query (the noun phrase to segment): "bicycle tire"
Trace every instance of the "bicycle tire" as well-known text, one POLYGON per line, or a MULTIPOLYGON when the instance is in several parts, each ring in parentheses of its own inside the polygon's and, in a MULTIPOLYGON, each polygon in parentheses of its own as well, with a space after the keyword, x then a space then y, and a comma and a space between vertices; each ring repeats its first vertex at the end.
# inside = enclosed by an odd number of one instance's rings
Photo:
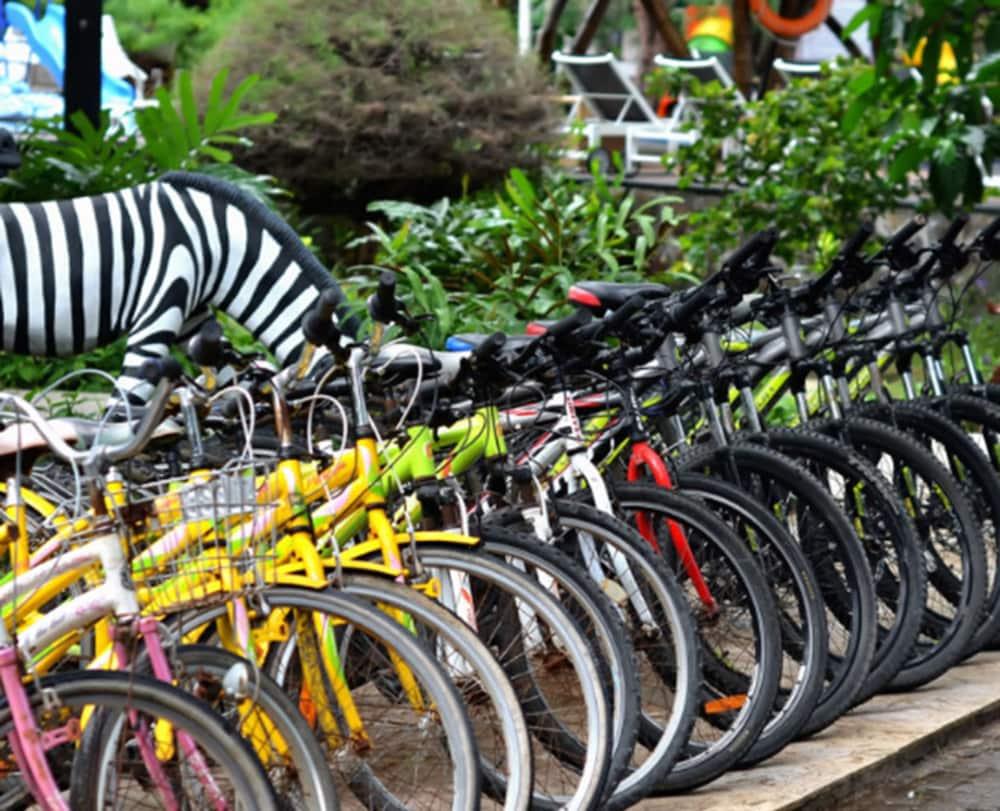
POLYGON ((763 441, 780 452, 806 465, 839 503, 854 525, 865 550, 875 583, 879 629, 873 663, 854 702, 861 703, 881 690, 896 677, 910 657, 920 633, 927 596, 927 573, 916 529, 891 485, 873 465, 849 447, 810 425, 794 429, 769 429, 763 441))
MULTIPOLYGON (((965 655, 969 656, 979 651, 1000 633, 1000 538, 997 533, 1000 523, 1000 477, 980 448, 952 421, 917 400, 889 405, 869 404, 855 412, 898 427, 941 456, 947 453, 947 468, 962 488, 973 511, 972 515, 978 524, 978 535, 984 546, 982 569, 986 576, 985 595, 978 627, 966 646, 965 655)), ((933 586, 936 573, 932 571, 930 578, 933 586)))
MULTIPOLYGON (((329 769, 325 767, 323 751, 298 709, 274 680, 245 659, 220 647, 189 644, 171 648, 169 654, 176 686, 206 703, 245 738, 252 734, 251 742, 281 800, 282 810, 335 811, 339 808, 339 798, 329 769), (223 682, 232 669, 245 666, 248 679, 249 697, 227 695, 223 682), (267 720, 261 720, 251 715, 247 703, 252 703, 267 720), (269 757, 264 762, 261 749, 269 746, 269 757)), ((142 656, 132 661, 132 671, 152 678, 148 656, 142 656)))
MULTIPOLYGON (((615 706, 616 732, 622 724, 631 744, 617 748, 615 755, 625 754, 619 777, 605 796, 605 808, 626 808, 651 793, 671 769, 686 739, 692 721, 698 678, 697 667, 678 674, 680 679, 687 673, 687 681, 670 686, 662 684, 662 678, 641 680, 637 651, 632 643, 632 634, 623 621, 619 606, 623 595, 613 602, 607 595, 615 590, 606 583, 603 591, 576 561, 555 547, 539 541, 536 536, 518 532, 512 536, 498 537, 488 523, 483 528, 484 550, 508 560, 520 561, 558 582, 561 604, 571 599, 575 606, 570 612, 574 619, 597 610, 608 623, 613 638, 605 641, 602 634, 598 641, 605 656, 612 658, 613 670, 619 669, 613 659, 625 654, 632 674, 622 685, 614 684, 614 697, 623 703, 615 706), (646 756, 640 763, 631 756, 638 734, 644 696, 648 711, 651 691, 655 702, 670 701, 669 716, 663 725, 664 733, 654 745, 643 749, 646 756), (622 648, 619 654, 608 648, 609 643, 622 648)), ((676 594, 674 610, 665 619, 675 629, 671 636, 679 650, 673 657, 678 660, 697 656, 693 629, 680 594, 676 594)), ((491 514, 489 519, 512 525, 525 520, 515 508, 491 514)), ((553 513, 549 520, 558 520, 553 513)))
POLYGON ((741 442, 723 446, 708 444, 696 447, 677 460, 678 468, 717 476, 743 489, 776 515, 784 517, 790 532, 803 549, 814 570, 830 556, 835 559, 843 575, 835 580, 821 578, 820 583, 825 604, 849 602, 851 608, 848 616, 842 621, 828 613, 830 647, 826 682, 821 697, 799 737, 815 734, 832 723, 851 707, 870 668, 875 649, 877 630, 874 582, 861 543, 846 517, 820 482, 787 457, 771 449, 752 443, 741 442))
MULTIPOLYGON (((72 761, 69 774, 69 805, 74 809, 105 808, 110 782, 121 786, 125 773, 141 783, 149 779, 142 766, 134 765, 126 772, 121 770, 123 763, 115 757, 119 770, 112 769, 109 748, 122 739, 105 735, 106 724, 135 713, 147 723, 161 720, 169 723, 172 730, 183 731, 212 763, 212 774, 218 788, 224 774, 230 803, 253 796, 257 808, 277 810, 278 806, 271 784, 249 745, 206 705, 171 685, 139 675, 113 672, 84 671, 47 676, 40 681, 41 690, 29 685, 29 700, 37 712, 44 709, 43 691, 51 691, 68 714, 88 712, 89 716, 78 741, 67 740, 65 753, 72 761)), ((0 709, 0 730, 5 741, 13 723, 8 705, 4 702, 0 709)), ((170 757, 159 756, 156 762, 164 769, 173 762, 182 747, 177 746, 170 757)), ((182 779, 172 772, 171 788, 175 790, 196 781, 182 779)), ((50 713, 61 728, 70 721, 63 714, 50 713)), ((60 758, 50 750, 50 762, 60 758)), ((136 724, 134 715, 129 722, 136 724)))
POLYGON ((753 745, 740 761, 740 767, 753 765, 775 754, 796 737, 808 720, 822 693, 828 650, 828 632, 825 608, 817 578, 805 555, 788 532, 761 504, 728 482, 683 470, 674 476, 674 483, 679 491, 699 500, 744 540, 770 584, 778 606, 785 665, 782 670, 782 680, 772 716, 753 745))
MULTIPOLYGON (((344 729, 332 736, 310 724, 326 751, 326 762, 332 769, 340 798, 351 792, 364 804, 389 809, 419 808, 427 801, 436 809, 448 804, 454 811, 478 807, 481 793, 479 760, 475 739, 458 693, 429 650, 404 627, 367 602, 332 589, 318 590, 289 586, 273 586, 265 592, 264 606, 270 620, 276 611, 285 613, 277 619, 315 614, 372 639, 373 647, 381 646, 405 663, 433 709, 433 714, 415 710, 420 722, 403 718, 403 728, 418 731, 423 739, 430 742, 430 751, 411 754, 414 788, 405 788, 406 798, 398 797, 405 791, 396 784, 393 768, 407 744, 392 715, 393 708, 407 701, 398 695, 398 680, 386 654, 374 663, 375 673, 362 671, 361 676, 377 687, 367 696, 373 703, 362 719, 371 739, 374 725, 376 740, 364 750, 364 759, 358 757, 357 743, 344 729), (419 794, 421 778, 430 774, 437 785, 447 784, 437 800, 419 794)), ((294 627, 283 627, 284 637, 280 642, 271 639, 264 669, 301 705, 300 680, 301 669, 294 627)), ((209 634, 215 621, 227 613, 222 604, 179 618, 178 632, 186 638, 199 629, 209 634)), ((341 660, 345 674, 352 664, 359 670, 364 663, 341 660)), ((336 707, 331 685, 325 687, 331 706, 336 707)))
POLYGON ((536 752, 536 798, 533 806, 544 810, 564 807, 586 809, 601 807, 606 786, 607 768, 612 752, 612 722, 610 702, 599 680, 597 653, 562 606, 536 582, 523 573, 492 556, 457 548, 451 544, 425 544, 419 550, 421 565, 435 572, 458 572, 472 579, 471 587, 476 598, 478 631, 491 648, 509 648, 515 655, 498 657, 520 696, 528 723, 545 754, 545 765, 540 766, 536 752), (560 639, 558 661, 560 670, 567 665, 574 671, 569 679, 541 693, 541 678, 528 672, 527 663, 532 656, 551 662, 551 647, 522 647, 532 642, 534 628, 523 626, 525 613, 529 611, 538 617, 550 641, 560 639), (584 751, 579 752, 574 744, 566 753, 558 749, 568 740, 562 727, 569 723, 584 724, 584 733, 573 729, 573 739, 583 738, 584 751), (558 706, 560 726, 551 730, 551 739, 532 726, 536 713, 547 721, 553 718, 558 706), (499 589, 495 597, 502 595, 498 614, 491 619, 478 612, 494 610, 495 602, 481 597, 488 594, 485 585, 499 589), (559 789, 560 776, 563 782, 572 773, 573 790, 559 789), (577 713, 581 703, 583 714, 577 713))
POLYGON ((469 626, 442 605, 409 587, 388 578, 344 572, 338 583, 339 590, 374 604, 387 605, 404 610, 408 617, 427 629, 431 638, 447 645, 447 666, 463 696, 468 696, 465 705, 476 734, 484 782, 483 791, 509 811, 529 807, 533 791, 533 763, 530 738, 526 721, 518 703, 518 697, 500 664, 469 626), (497 746, 483 739, 485 734, 495 729, 502 743, 497 746), (494 712, 487 714, 487 702, 494 712))
MULTIPOLYGON (((687 582, 686 597, 695 617, 702 664, 702 701, 697 711, 695 728, 684 753, 660 788, 661 793, 687 790, 708 783, 738 763, 747 754, 770 719, 780 680, 782 656, 777 611, 769 586, 740 539, 700 503, 679 493, 648 485, 618 484, 614 488, 615 504, 630 530, 638 515, 655 516, 650 526, 665 528, 668 536, 658 538, 661 556, 682 585, 687 582), (697 594, 690 590, 690 582, 669 538, 668 521, 682 526, 697 564, 718 603, 718 612, 709 614, 697 594), (750 635, 753 651, 732 649, 734 638, 750 635), (728 708, 729 699, 739 697, 735 711, 728 708)), ((635 533, 636 543, 649 545, 649 539, 635 533)))

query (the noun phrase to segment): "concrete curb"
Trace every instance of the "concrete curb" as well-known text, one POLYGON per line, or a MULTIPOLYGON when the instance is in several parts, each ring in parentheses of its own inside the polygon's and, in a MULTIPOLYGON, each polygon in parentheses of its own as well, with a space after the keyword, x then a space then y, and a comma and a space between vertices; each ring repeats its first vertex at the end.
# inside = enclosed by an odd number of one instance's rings
POLYGON ((950 671, 932 684, 911 693, 876 696, 810 740, 794 743, 769 761, 746 771, 730 772, 712 784, 690 794, 645 800, 634 807, 643 811, 701 811, 724 809, 728 811, 791 811, 804 808, 821 810, 841 807, 851 796, 897 767, 990 720, 1000 717, 1000 652, 982 653, 950 671))

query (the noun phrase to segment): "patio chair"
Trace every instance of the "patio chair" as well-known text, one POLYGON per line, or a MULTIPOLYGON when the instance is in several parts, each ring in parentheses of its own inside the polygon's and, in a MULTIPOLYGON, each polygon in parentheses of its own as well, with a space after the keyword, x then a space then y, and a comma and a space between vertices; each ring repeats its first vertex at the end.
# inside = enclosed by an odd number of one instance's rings
MULTIPOLYGON (((677 58, 658 54, 653 58, 656 66, 684 72, 702 82, 718 81, 726 88, 736 89, 736 103, 742 107, 746 103, 746 99, 736 86, 734 80, 716 56, 692 58, 677 58)), ((698 110, 698 99, 686 93, 681 93, 674 106, 671 117, 677 127, 683 122, 697 122, 698 110)), ((697 131, 689 131, 697 140, 697 131)), ((723 148, 731 148, 731 144, 723 148)))
POLYGON ((577 96, 568 114, 563 131, 572 132, 578 122, 582 122, 589 151, 571 150, 565 154, 572 159, 597 157, 604 137, 623 137, 625 142, 624 164, 626 172, 631 173, 642 163, 659 163, 664 150, 693 143, 695 135, 675 130, 676 119, 658 117, 617 59, 610 53, 602 55, 572 55, 555 52, 551 58, 567 76, 577 96), (591 114, 585 116, 584 109, 591 114))
POLYGON ((816 78, 820 76, 822 67, 820 62, 793 60, 787 60, 779 57, 775 59, 772 65, 773 70, 779 73, 785 82, 789 83, 796 78, 816 78))

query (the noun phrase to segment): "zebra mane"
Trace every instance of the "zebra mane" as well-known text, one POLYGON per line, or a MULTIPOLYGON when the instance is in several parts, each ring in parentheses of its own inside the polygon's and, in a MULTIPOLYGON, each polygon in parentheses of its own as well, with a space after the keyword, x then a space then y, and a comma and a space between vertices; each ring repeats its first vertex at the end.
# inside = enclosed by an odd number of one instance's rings
POLYGON ((336 287, 345 306, 338 306, 338 314, 342 328, 352 336, 356 336, 359 326, 357 319, 347 313, 343 292, 331 274, 305 245, 295 231, 279 216, 258 199, 231 182, 205 174, 180 171, 170 171, 158 178, 158 182, 193 188, 234 205, 250 220, 254 221, 271 235, 279 245, 299 267, 306 278, 319 290, 336 287))

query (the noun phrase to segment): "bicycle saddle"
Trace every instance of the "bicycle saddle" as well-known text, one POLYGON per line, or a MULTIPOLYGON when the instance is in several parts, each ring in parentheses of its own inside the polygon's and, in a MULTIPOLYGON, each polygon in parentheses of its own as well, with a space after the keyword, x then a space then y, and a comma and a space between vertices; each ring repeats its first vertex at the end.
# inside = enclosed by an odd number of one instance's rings
POLYGON ((586 281, 573 284, 568 293, 568 299, 575 304, 587 307, 598 312, 617 309, 636 293, 648 299, 666 298, 674 292, 665 285, 654 283, 623 283, 586 281))

